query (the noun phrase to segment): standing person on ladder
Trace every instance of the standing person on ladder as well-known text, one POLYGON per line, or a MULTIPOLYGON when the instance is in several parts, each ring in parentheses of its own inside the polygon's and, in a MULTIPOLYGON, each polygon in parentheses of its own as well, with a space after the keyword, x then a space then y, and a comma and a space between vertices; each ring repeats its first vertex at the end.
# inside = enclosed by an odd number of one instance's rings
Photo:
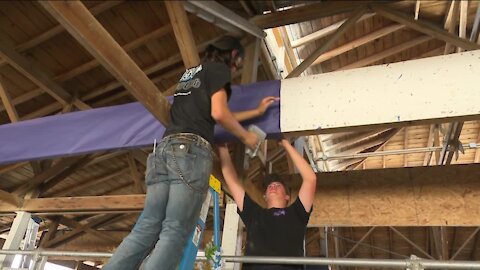
MULTIPOLYGON (((263 208, 253 201, 245 191, 239 181, 228 150, 227 146, 219 146, 219 154, 222 166, 222 170, 225 181, 238 207, 237 211, 246 227, 247 235, 245 256, 269 256, 300 257, 304 256, 304 241, 307 225, 313 206, 316 188, 316 175, 308 163, 287 140, 283 139, 281 143, 301 175, 302 183, 296 200, 289 206, 290 194, 287 184, 279 175, 274 174, 268 175, 264 182, 266 189, 263 197, 266 202, 267 208, 263 208)), ((303 266, 297 265, 243 264, 243 270, 302 270, 303 266)))
POLYGON ((161 141, 154 148, 154 152, 150 154, 147 161, 146 178, 147 191, 144 209, 132 231, 122 242, 107 264, 102 269, 107 270, 135 270, 142 264, 141 269, 150 270, 174 270, 181 258, 188 237, 192 231, 208 189, 213 157, 212 147, 215 123, 218 123, 237 137, 248 147, 254 148, 259 141, 255 134, 244 129, 238 122, 262 115, 273 101, 273 97, 264 98, 256 109, 238 113, 238 120, 229 109, 227 102, 231 94, 230 86, 232 73, 238 69, 242 62, 243 48, 238 40, 232 37, 224 36, 207 48, 202 64, 186 70, 178 83, 170 112, 171 123, 167 128, 161 141), (150 251, 150 256, 145 260, 150 251))

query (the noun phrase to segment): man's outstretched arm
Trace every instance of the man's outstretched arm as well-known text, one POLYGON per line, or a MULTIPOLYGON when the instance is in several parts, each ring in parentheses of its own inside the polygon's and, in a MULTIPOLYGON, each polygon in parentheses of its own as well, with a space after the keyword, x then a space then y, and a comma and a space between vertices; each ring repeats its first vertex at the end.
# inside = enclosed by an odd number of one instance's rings
POLYGON ((299 191, 299 196, 302 203, 306 211, 309 212, 311 211, 315 195, 316 189, 316 182, 317 180, 316 175, 310 165, 296 150, 290 143, 288 140, 282 139, 281 143, 292 160, 294 164, 298 170, 302 178, 302 184, 299 191))
POLYGON ((221 163, 221 167, 224 178, 227 185, 239 210, 243 212, 243 206, 245 194, 245 191, 242 185, 240 184, 237 173, 231 159, 231 157, 227 146, 223 145, 218 146, 219 155, 221 163))

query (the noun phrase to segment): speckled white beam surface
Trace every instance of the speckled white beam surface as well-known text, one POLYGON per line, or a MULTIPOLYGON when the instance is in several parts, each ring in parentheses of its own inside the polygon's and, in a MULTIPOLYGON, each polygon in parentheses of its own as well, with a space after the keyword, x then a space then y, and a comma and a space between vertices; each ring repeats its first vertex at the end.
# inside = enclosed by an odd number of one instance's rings
POLYGON ((370 129, 374 127, 393 126, 402 126, 425 123, 480 119, 480 50, 396 63, 295 78, 283 80, 281 87, 281 130, 285 133, 298 133, 310 134, 363 129, 370 129))

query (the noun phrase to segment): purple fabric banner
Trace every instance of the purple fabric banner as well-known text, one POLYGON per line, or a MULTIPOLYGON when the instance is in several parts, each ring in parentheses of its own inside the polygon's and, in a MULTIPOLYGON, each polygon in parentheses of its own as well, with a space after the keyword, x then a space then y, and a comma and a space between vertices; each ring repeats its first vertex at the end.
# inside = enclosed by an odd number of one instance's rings
MULTIPOLYGON (((161 139, 165 129, 139 102, 108 107, 41 118, 12 124, 0 125, 0 164, 82 154, 109 150, 144 147, 153 144, 154 139, 161 139)), ((229 104, 232 111, 241 111, 256 108, 263 97, 270 96, 280 96, 280 81, 266 81, 243 86, 233 86, 232 96, 229 104)), ((255 124, 267 133, 269 138, 278 138, 280 134, 280 105, 277 101, 267 111, 263 117, 243 123, 244 125, 255 124)), ((216 142, 233 141, 234 137, 220 127, 216 127, 215 134, 216 142)))

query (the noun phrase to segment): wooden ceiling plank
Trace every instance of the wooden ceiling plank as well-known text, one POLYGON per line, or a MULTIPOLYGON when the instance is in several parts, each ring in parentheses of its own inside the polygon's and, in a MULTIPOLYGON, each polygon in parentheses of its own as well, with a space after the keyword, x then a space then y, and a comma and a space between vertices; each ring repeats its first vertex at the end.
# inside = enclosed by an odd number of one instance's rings
MULTIPOLYGON (((172 31, 172 27, 170 24, 161 27, 126 44, 121 47, 127 52, 132 51, 143 45, 153 39, 157 39, 162 37, 166 35, 172 31)), ((65 81, 77 76, 90 70, 100 65, 96 58, 91 60, 69 71, 59 75, 55 77, 55 80, 61 81, 65 81)))
MULTIPOLYGON (((148 75, 168 67, 172 65, 176 65, 182 61, 180 53, 175 55, 171 56, 164 60, 154 64, 144 69, 144 72, 148 75)), ((82 97, 81 96, 81 100, 86 101, 92 99, 108 92, 122 86, 122 84, 116 81, 112 81, 92 91, 88 94, 82 97)), ((209 40, 201 44, 197 47, 198 51, 204 51, 208 44, 210 44, 214 40, 209 40)), ((167 96, 169 94, 164 94, 167 96)))
POLYGON ((180 1, 164 1, 176 39, 184 64, 187 69, 196 66, 200 64, 200 59, 198 51, 195 45, 195 42, 187 15, 182 2, 180 1))
MULTIPOLYGON (((100 225, 110 220, 111 219, 116 217, 119 215, 116 215, 113 217, 110 215, 106 215, 104 216, 98 217, 88 223, 75 227, 73 230, 62 235, 58 236, 51 240, 45 243, 45 247, 48 248, 53 248, 66 242, 74 239, 81 235, 83 233, 90 229, 100 225)), ((61 222, 64 221, 61 218, 61 222)), ((97 232, 95 235, 98 236, 97 232)), ((102 238, 104 237, 103 235, 102 238)))
POLYGON ((22 116, 21 119, 22 120, 27 120, 36 118, 51 114, 62 109, 63 107, 63 105, 59 103, 55 102, 55 103, 50 104, 43 107, 37 110, 22 116))
MULTIPOLYGON (((374 152, 383 147, 402 129, 398 128, 392 128, 385 136, 385 141, 379 145, 373 147, 370 152, 374 152)), ((354 166, 349 166, 351 167, 347 168, 348 170, 352 169, 354 170, 359 168, 359 166, 365 162, 367 158, 365 158, 361 160, 360 163, 354 166)))
MULTIPOLYGON (((117 243, 122 239, 118 239, 108 234, 105 234, 101 232, 91 228, 87 228, 86 227, 85 232, 90 234, 98 238, 105 240, 109 242, 117 243)), ((59 220, 59 223, 69 227, 73 229, 77 228, 83 225, 83 224, 73 219, 67 218, 62 216, 59 220)), ((55 238, 50 238, 49 241, 53 240, 55 238)))
MULTIPOLYGON (((0 42, 0 55, 11 65, 29 79, 41 88, 64 106, 73 100, 71 95, 65 90, 48 75, 26 58, 18 53, 12 48, 4 42, 0 42)), ((88 109, 91 107, 79 100, 77 100, 73 103, 80 109, 88 109)))
POLYGON ((44 1, 40 3, 52 16, 58 20, 63 27, 86 49, 127 89, 164 125, 168 125, 169 121, 169 112, 170 104, 153 83, 95 18, 86 8, 81 2, 53 1, 44 1))
MULTIPOLYGON (((58 25, 37 36, 23 43, 16 46, 15 49, 18 52, 22 52, 32 48, 61 33, 65 30, 61 25, 58 25)), ((117 5, 123 2, 123 0, 112 0, 108 1, 102 2, 91 9, 92 14, 97 15, 112 8, 117 5)), ((7 63, 4 59, 0 59, 0 67, 7 63)))
POLYGON ((416 38, 400 44, 373 55, 359 60, 359 61, 349 64, 338 69, 339 70, 344 70, 363 67, 371 64, 381 60, 398 53, 405 50, 416 46, 427 41, 432 40, 432 37, 426 36, 421 36, 416 38))
POLYGON ((358 10, 356 10, 354 14, 331 36, 319 47, 317 48, 285 78, 292 78, 300 76, 307 68, 311 66, 314 61, 329 48, 348 30, 349 30, 366 11, 365 7, 361 6, 358 10))
POLYGON ((348 136, 348 138, 339 140, 338 143, 332 142, 335 140, 330 140, 332 143, 325 148, 325 152, 326 151, 330 152, 334 150, 338 150, 349 146, 357 144, 361 142, 366 141, 380 135, 381 134, 388 131, 388 129, 379 129, 381 130, 377 130, 366 132, 360 132, 352 134, 352 136, 348 136))
POLYGON ((7 114, 12 124, 13 123, 20 121, 19 120, 18 114, 13 104, 12 105, 12 100, 9 93, 7 91, 3 77, 0 74, 0 99, 4 105, 5 108, 7 112, 7 114))
POLYGON ((54 194, 49 194, 50 197, 60 197, 69 195, 73 193, 78 192, 94 185, 98 185, 99 184, 107 181, 111 179, 119 176, 128 172, 128 168, 127 168, 120 170, 115 170, 112 174, 112 172, 107 173, 99 177, 86 180, 61 190, 61 191, 53 193, 54 194))
POLYGON ((433 24, 426 21, 418 20, 416 21, 407 15, 403 13, 386 6, 382 5, 372 5, 372 7, 376 13, 385 17, 389 19, 405 25, 410 28, 433 37, 455 45, 455 46, 460 47, 467 50, 473 50, 480 49, 480 45, 474 43, 466 39, 463 39, 448 32, 440 28, 433 24))
MULTIPOLYGON (((100 107, 110 103, 117 99, 130 95, 128 94, 130 93, 126 90, 122 90, 117 93, 109 96, 103 99, 97 101, 92 104, 95 107, 100 107)), ((156 77, 152 78, 152 82, 156 83, 160 83, 161 81, 175 76, 179 79, 181 75, 185 70, 182 65, 182 67, 177 68, 170 71, 162 74, 156 77)), ((173 84, 173 85, 162 92, 165 96, 170 96, 174 94, 177 84, 177 83, 173 84)), ((91 93, 94 94, 95 92, 91 93)))
POLYGON ((263 29, 278 27, 285 25, 298 23, 331 16, 342 13, 350 12, 362 5, 369 3, 371 1, 327 1, 320 3, 312 4, 271 13, 268 14, 258 15, 249 20, 263 29))
POLYGON ((317 65, 330 59, 334 57, 363 45, 387 35, 399 30, 406 26, 399 24, 393 24, 370 33, 355 40, 347 43, 324 53, 317 58, 311 65, 317 65))
POLYGON ((54 177, 81 159, 83 157, 72 157, 63 159, 57 163, 53 166, 44 171, 40 174, 34 177, 24 184, 16 188, 12 193, 18 195, 24 194, 33 188, 38 186, 49 179, 54 177))
MULTIPOLYGON (((32 99, 45 93, 42 89, 38 88, 23 94, 12 99, 12 105, 14 106, 24 102, 32 99)), ((0 106, 0 112, 4 111, 6 109, 1 103, 0 106)))
POLYGON ((32 187, 31 190, 32 190, 38 187, 41 195, 59 183, 63 181, 68 177, 77 171, 85 166, 90 162, 93 160, 93 155, 88 155, 81 158, 73 164, 69 166, 69 167, 50 179, 37 186, 32 187))
MULTIPOLYGON (((338 22, 321 29, 317 31, 302 37, 295 40, 292 40, 291 43, 292 48, 296 48, 305 45, 314 41, 322 38, 335 32, 342 24, 346 22, 347 18, 338 22)), ((375 13, 367 13, 362 16, 357 22, 358 23, 375 16, 375 13)))
MULTIPOLYGON (((126 52, 131 51, 136 49, 152 39, 159 38, 167 34, 172 31, 171 25, 167 25, 159 28, 124 45, 123 47, 126 52)), ((99 66, 101 64, 95 59, 93 59, 69 71, 63 73, 54 77, 54 81, 63 82, 73 78, 94 68, 99 66)), ((33 98, 39 96, 45 92, 41 88, 37 88, 22 95, 13 99, 12 101, 13 105, 17 105, 33 98)), ((115 88, 116 88, 122 85, 114 80, 115 88)), ((5 107, 0 105, 0 112, 6 109, 5 107)), ((85 102, 89 98, 83 99, 85 102)))
MULTIPOLYGON (((479 223, 479 216, 474 214, 480 207, 480 203, 476 199, 476 194, 480 192, 480 185, 477 180, 480 172, 478 163, 470 165, 459 165, 352 171, 347 172, 321 173, 319 178, 314 210, 310 219, 311 226, 433 226, 443 225, 450 226, 470 226, 479 223), (460 196, 468 191, 472 196, 460 196), (471 207, 465 208, 465 203, 471 207)), ((5 213, 23 210, 38 214, 68 213, 75 214, 81 213, 134 212, 143 209, 144 195, 122 195, 120 196, 93 196, 81 197, 26 199, 21 209, 4 203, 0 203, 0 212, 5 213)), ((292 177, 292 189, 296 190, 302 183, 297 175, 292 177)), ((261 195, 254 200, 261 200, 261 195)))
POLYGON ((0 174, 8 173, 8 172, 24 166, 28 164, 27 162, 20 162, 18 163, 11 164, 9 165, 1 166, 0 169, 0 174))

